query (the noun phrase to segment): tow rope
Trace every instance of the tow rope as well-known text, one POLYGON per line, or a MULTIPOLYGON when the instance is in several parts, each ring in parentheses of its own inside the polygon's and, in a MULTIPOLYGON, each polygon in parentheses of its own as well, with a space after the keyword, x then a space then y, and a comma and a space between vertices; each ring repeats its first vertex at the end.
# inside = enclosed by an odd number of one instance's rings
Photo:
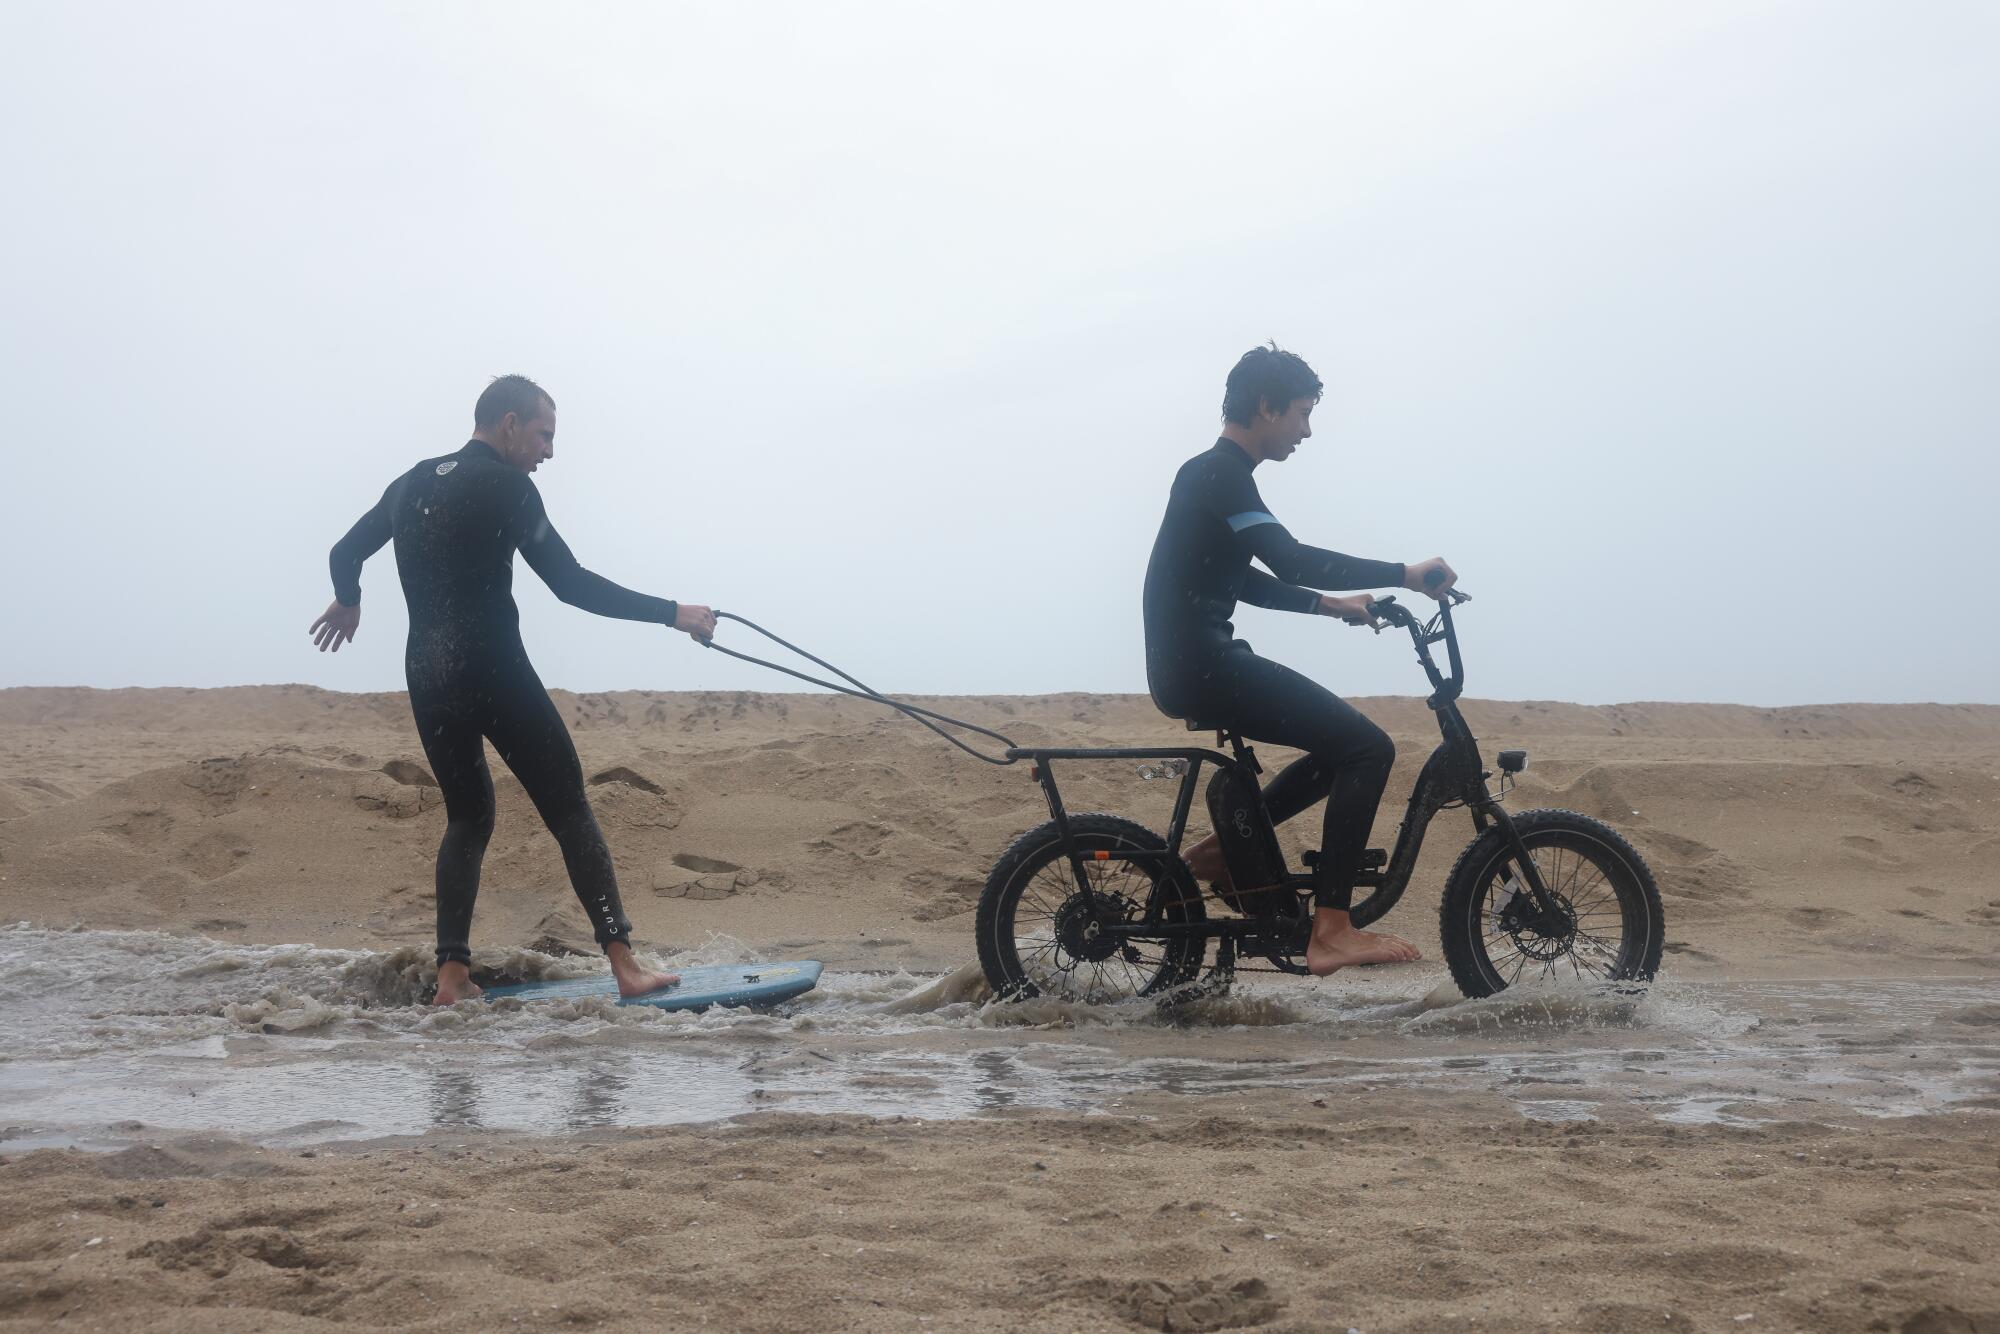
POLYGON ((718 620, 735 621, 849 683, 842 685, 715 643, 712 638, 698 640, 703 646, 739 660, 765 667, 828 690, 873 702, 905 714, 974 758, 1001 767, 1017 762, 1015 757, 997 757, 987 754, 944 730, 940 723, 973 732, 1014 748, 1013 741, 997 731, 911 704, 889 698, 830 663, 744 617, 718 610, 713 613, 718 620))

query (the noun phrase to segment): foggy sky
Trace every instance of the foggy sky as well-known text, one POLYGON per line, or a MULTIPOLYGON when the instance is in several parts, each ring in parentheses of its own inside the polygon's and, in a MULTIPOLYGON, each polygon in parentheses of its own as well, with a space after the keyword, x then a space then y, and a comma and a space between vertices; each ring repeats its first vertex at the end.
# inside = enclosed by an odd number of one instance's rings
MULTIPOLYGON (((1992 587, 2000 382, 2000 9, 1988 4, 1036 5, 8 4, 1 8, 0 356, 7 389, 0 684, 197 685, 305 681, 343 690, 400 689, 404 613, 389 550, 368 564, 358 642, 322 657, 305 631, 329 600, 326 549, 412 461, 457 448, 488 376, 532 374, 560 404, 556 458, 536 475, 552 519, 587 566, 637 589, 749 614, 886 689, 931 692, 1143 691, 1139 583, 1174 468, 1215 438, 1223 376, 1244 349, 1272 337, 1308 358, 1329 386, 1310 442, 1257 477, 1271 508, 1303 541, 1385 560, 1446 555, 1475 599, 1462 618, 1472 695, 1507 699, 2000 702, 1992 587)), ((564 608, 517 562, 526 640, 545 681, 574 689, 791 686, 670 634, 564 608)), ((1237 632, 1343 694, 1420 693, 1407 641, 1245 607, 1237 632)))

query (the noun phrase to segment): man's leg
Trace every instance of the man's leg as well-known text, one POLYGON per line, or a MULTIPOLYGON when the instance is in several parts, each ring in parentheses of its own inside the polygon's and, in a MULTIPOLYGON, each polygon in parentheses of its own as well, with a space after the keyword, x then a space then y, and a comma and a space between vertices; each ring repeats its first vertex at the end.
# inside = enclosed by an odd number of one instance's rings
POLYGON ((593 925, 594 936, 609 958, 622 996, 643 994, 678 982, 678 976, 643 968, 630 950, 630 926, 623 911, 610 851, 587 800, 579 759, 561 717, 538 680, 511 688, 496 710, 488 732, 498 752, 522 784, 561 849, 572 886, 593 925))
MULTIPOLYGON (((1324 811, 1322 851, 1315 887, 1316 912, 1306 958, 1309 970, 1319 976, 1359 963, 1410 962, 1422 957, 1414 943, 1392 933, 1364 931, 1353 926, 1350 917, 1353 877, 1359 868, 1394 760, 1394 744, 1387 735, 1344 701, 1334 699, 1351 718, 1341 718, 1324 744, 1336 757, 1328 766, 1329 788, 1324 811)), ((1317 764, 1327 751, 1309 757, 1317 764)))
MULTIPOLYGON (((1228 654, 1211 678, 1215 690, 1200 711, 1230 724, 1252 741, 1291 746, 1307 752, 1279 773, 1263 790, 1273 823, 1283 823, 1325 798, 1323 834, 1315 887, 1316 910, 1307 963, 1317 976, 1354 964, 1414 961, 1422 956, 1414 944, 1390 933, 1362 931, 1352 925, 1349 913, 1353 884, 1394 759, 1394 745, 1386 733, 1344 701, 1297 672, 1241 649, 1228 654)), ((1199 875, 1202 863, 1215 856, 1205 842, 1189 850, 1190 863, 1199 875)))
POLYGON ((469 978, 469 935, 484 854, 494 827, 494 795, 479 727, 457 711, 428 707, 414 700, 416 721, 424 751, 445 798, 447 823, 436 860, 436 907, 438 980, 435 1004, 446 1005, 482 994, 469 978))

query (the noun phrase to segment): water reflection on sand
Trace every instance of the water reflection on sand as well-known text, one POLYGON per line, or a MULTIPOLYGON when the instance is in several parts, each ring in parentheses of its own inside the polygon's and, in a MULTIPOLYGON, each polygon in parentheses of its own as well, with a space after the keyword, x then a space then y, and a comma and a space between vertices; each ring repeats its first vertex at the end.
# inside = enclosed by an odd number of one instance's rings
MULTIPOLYGON (((0 1150, 52 1143, 119 1144, 158 1130, 212 1130, 281 1145, 471 1129, 545 1133, 718 1120, 761 1110, 955 1118, 1039 1108, 1143 1114, 1162 1099, 1276 1088, 1333 1101, 1354 1090, 1393 1088, 1501 1095, 1524 1117, 1553 1122, 1630 1117, 1726 1123, 2000 1109, 2000 985, 1986 979, 1658 986, 1642 997, 1572 985, 1464 1002, 1434 969, 1377 970, 1325 986, 1280 979, 1169 1012, 1145 1003, 1109 1008, 983 1004, 964 985, 900 973, 829 974, 818 990, 775 1011, 675 1014, 596 1003, 466 1005, 442 1014, 419 1006, 421 961, 415 954, 232 945, 142 932, 54 931, 0 928, 0 1001, 10 1037, 0 1064, 0 1150)), ((507 962, 520 973, 585 969, 589 962, 517 955, 507 962)))

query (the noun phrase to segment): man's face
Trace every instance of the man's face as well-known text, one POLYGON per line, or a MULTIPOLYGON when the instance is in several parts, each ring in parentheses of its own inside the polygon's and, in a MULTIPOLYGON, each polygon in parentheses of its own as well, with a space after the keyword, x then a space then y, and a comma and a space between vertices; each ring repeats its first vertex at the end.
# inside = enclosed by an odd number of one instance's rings
POLYGON ((1312 436, 1310 417, 1316 402, 1311 397, 1290 400, 1282 412, 1274 412, 1267 403, 1260 412, 1260 423, 1263 427, 1264 458, 1279 461, 1288 458, 1302 441, 1312 436))
POLYGON ((533 418, 525 421, 511 413, 502 419, 499 435, 500 451, 507 462, 525 472, 533 473, 541 462, 554 456, 555 414, 553 407, 545 403, 533 418))

